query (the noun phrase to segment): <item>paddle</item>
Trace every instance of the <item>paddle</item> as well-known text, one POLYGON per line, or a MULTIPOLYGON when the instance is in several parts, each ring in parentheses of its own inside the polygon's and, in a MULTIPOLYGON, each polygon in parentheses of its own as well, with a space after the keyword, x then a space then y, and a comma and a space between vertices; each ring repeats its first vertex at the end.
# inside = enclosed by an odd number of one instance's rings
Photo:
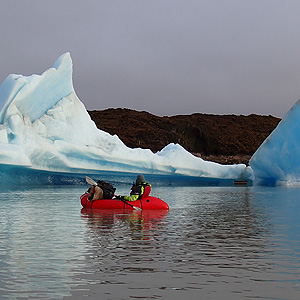
POLYGON ((97 184, 93 179, 87 176, 86 177, 86 182, 93 186, 93 185, 96 186, 97 184))
MULTIPOLYGON (((94 186, 98 185, 97 184, 93 179, 87 176, 86 177, 86 182, 91 185, 94 186)), ((119 200, 125 203, 130 206, 134 209, 137 210, 142 210, 141 208, 134 206, 128 203, 126 200, 122 199, 117 199, 115 200, 119 200)))

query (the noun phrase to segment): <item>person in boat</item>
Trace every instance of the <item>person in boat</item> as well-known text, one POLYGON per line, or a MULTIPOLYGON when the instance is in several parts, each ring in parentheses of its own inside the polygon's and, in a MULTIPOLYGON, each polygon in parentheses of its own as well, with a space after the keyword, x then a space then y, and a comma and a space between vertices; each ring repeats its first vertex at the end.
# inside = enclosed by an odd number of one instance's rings
POLYGON ((131 189, 130 196, 116 196, 116 199, 120 199, 128 201, 135 201, 141 199, 144 195, 144 197, 149 195, 151 190, 151 184, 146 183, 144 175, 140 174, 141 175, 138 175, 135 183, 133 183, 133 185, 131 189))

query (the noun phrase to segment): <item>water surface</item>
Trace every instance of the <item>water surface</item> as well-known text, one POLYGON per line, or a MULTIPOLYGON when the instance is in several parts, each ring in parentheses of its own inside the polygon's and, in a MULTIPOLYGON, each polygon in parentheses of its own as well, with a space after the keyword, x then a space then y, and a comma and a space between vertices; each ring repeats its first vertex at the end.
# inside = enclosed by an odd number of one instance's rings
MULTIPOLYGON (((0 291, 2 299, 172 299, 251 299, 300 299, 300 284, 299 263, 300 253, 299 188, 267 187, 173 187, 154 186, 151 193, 165 200, 170 205, 170 211, 165 213, 153 212, 93 212, 82 210, 79 201, 79 195, 87 188, 82 186, 57 187, 8 189, 2 188, 0 192, 0 291)), ((123 185, 116 189, 121 194, 128 193, 129 186, 123 185)))

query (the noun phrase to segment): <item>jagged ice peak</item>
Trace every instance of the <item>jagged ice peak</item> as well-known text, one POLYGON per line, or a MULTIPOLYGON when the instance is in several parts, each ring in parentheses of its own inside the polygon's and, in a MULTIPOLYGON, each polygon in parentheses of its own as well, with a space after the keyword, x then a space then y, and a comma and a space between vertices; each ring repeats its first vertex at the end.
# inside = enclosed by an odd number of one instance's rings
POLYGON ((100 172, 104 171, 152 174, 175 176, 180 175, 204 178, 229 179, 248 178, 252 176, 252 171, 243 164, 231 165, 223 165, 212 162, 205 161, 191 154, 178 144, 170 144, 160 151, 154 154, 151 150, 138 148, 133 149, 126 147, 122 141, 115 135, 111 135, 98 129, 74 91, 72 80, 72 60, 69 52, 59 57, 53 66, 40 75, 25 76, 19 75, 9 75, 0 87, 0 165, 22 166, 32 170, 45 170, 51 172, 75 173, 100 172))

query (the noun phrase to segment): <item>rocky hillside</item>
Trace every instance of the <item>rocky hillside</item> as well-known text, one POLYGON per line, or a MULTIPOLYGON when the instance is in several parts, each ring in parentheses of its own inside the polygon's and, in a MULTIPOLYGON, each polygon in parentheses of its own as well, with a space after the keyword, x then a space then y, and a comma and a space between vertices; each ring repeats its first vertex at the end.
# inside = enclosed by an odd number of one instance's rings
POLYGON ((264 116, 252 114, 248 116, 238 115, 213 115, 197 113, 189 115, 179 115, 168 117, 160 117, 144 111, 136 111, 128 109, 117 108, 98 111, 89 111, 90 116, 94 121, 99 129, 103 130, 111 134, 116 134, 129 147, 134 148, 138 147, 151 149, 153 152, 157 152, 170 143, 179 143, 188 151, 207 160, 223 163, 238 163, 242 162, 247 164, 250 158, 256 150, 277 125, 280 119, 272 116, 264 116))

